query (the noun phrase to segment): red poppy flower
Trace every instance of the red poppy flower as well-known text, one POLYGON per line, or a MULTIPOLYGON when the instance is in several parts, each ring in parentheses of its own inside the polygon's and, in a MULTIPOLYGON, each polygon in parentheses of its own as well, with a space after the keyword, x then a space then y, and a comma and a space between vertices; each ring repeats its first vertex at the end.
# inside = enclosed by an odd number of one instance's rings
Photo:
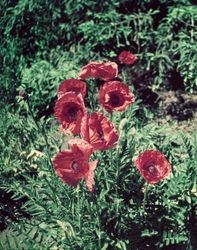
POLYGON ((69 150, 63 151, 58 153, 55 157, 53 161, 53 165, 56 172, 59 177, 66 183, 75 187, 76 187, 80 180, 83 179, 85 180, 87 188, 91 191, 93 191, 94 177, 94 170, 96 167, 97 161, 92 162, 88 163, 88 160, 93 149, 91 145, 87 142, 81 139, 73 139, 68 142, 68 143, 71 149, 69 150))
POLYGON ((130 52, 128 51, 123 51, 119 54, 118 58, 121 63, 129 65, 133 64, 137 59, 137 57, 130 52))
POLYGON ((109 81, 111 82, 107 82, 101 87, 100 91, 99 100, 101 105, 110 113, 112 113, 113 109, 115 111, 121 111, 125 110, 128 105, 132 104, 135 100, 135 98, 133 94, 129 89, 129 86, 125 84, 118 81, 109 81))
POLYGON ((140 172, 147 182, 151 184, 154 184, 165 178, 171 171, 171 166, 170 164, 165 157, 160 151, 154 150, 146 150, 138 156, 138 157, 134 162, 140 172))
POLYGON ((82 125, 81 134, 83 138, 87 141, 93 146, 94 150, 103 150, 107 149, 112 148, 116 145, 119 137, 118 132, 111 121, 108 120, 103 114, 98 112, 95 112, 91 114, 91 115, 87 120, 85 124, 82 125))
POLYGON ((61 124, 62 128, 62 130, 65 133, 79 134, 80 133, 81 125, 82 120, 87 113, 84 104, 81 94, 76 94, 72 92, 68 92, 58 99, 55 105, 55 115, 57 119, 61 124))
POLYGON ((64 80, 60 85, 57 92, 58 98, 59 98, 63 95, 68 92, 73 92, 77 94, 79 94, 79 92, 82 96, 84 98, 86 94, 86 83, 77 79, 66 79, 68 80, 64 80))
POLYGON ((107 63, 101 62, 90 62, 90 63, 84 66, 80 72, 78 76, 82 79, 93 78, 100 78, 104 80, 109 80, 114 78, 117 77, 118 73, 118 67, 116 63, 114 62, 105 62, 107 63))

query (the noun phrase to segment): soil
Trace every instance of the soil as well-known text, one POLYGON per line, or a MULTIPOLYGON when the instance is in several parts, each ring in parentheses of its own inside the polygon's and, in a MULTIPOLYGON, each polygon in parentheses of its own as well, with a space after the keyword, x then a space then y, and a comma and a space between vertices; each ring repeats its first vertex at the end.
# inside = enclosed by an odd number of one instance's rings
POLYGON ((197 113, 197 95, 196 93, 192 94, 190 94, 180 91, 168 91, 164 92, 157 92, 158 95, 160 99, 159 108, 157 112, 158 118, 166 117, 167 120, 176 119, 177 121, 181 121, 190 120, 195 118, 197 113))
POLYGON ((28 218, 32 217, 28 214, 21 208, 22 206, 27 200, 26 198, 22 198, 18 200, 14 200, 12 197, 13 194, 11 193, 7 193, 5 190, 1 189, 0 190, 0 232, 7 228, 7 225, 9 221, 13 221, 15 222, 23 218, 28 218))
POLYGON ((162 124, 167 122, 174 121, 178 121, 173 129, 180 130, 184 132, 191 133, 192 133, 196 130, 197 132, 197 93, 190 94, 179 91, 167 91, 165 92, 158 92, 158 93, 160 97, 159 107, 156 113, 157 119, 158 122, 162 124))
POLYGON ((177 127, 186 131, 194 131, 197 127, 197 92, 191 93, 187 93, 182 90, 177 90, 175 91, 171 90, 169 91, 165 90, 157 91, 153 91, 148 87, 143 87, 138 89, 138 95, 144 105, 145 105, 153 111, 155 115, 155 120, 160 123, 165 123, 173 120, 177 122, 177 127))

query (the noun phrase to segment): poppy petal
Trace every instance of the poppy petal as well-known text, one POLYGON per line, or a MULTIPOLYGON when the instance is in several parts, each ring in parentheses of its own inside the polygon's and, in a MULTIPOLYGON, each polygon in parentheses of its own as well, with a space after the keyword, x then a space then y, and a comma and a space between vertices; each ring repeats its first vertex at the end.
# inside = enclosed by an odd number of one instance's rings
POLYGON ((73 186, 76 186, 80 180, 85 178, 86 177, 89 170, 88 160, 90 155, 91 154, 93 149, 91 145, 87 142, 82 139, 76 138, 68 141, 68 145, 69 145, 71 149, 60 152, 54 157, 53 162, 52 162, 57 175, 66 183, 73 186))
POLYGON ((71 138, 68 142, 68 144, 74 153, 75 152, 81 154, 83 158, 89 158, 93 151, 93 148, 91 144, 90 144, 86 141, 82 139, 76 138, 72 139, 71 138))
POLYGON ((72 92, 68 92, 58 99, 55 105, 55 112, 54 114, 57 119, 61 125, 61 129, 64 133, 68 133, 79 134, 81 129, 81 124, 82 118, 86 115, 87 111, 85 107, 83 99, 81 95, 81 94, 76 95, 78 94, 72 92))
POLYGON ((107 149, 112 148, 117 144, 119 136, 117 131, 113 123, 106 118, 102 113, 98 112, 93 112, 88 119, 86 123, 86 127, 85 128, 81 130, 81 134, 82 138, 86 140, 91 144, 95 151, 96 150, 103 150, 107 149))
POLYGON ((62 82, 59 87, 57 92, 58 98, 59 98, 65 94, 65 93, 69 92, 73 92, 77 94, 81 94, 83 98, 85 97, 86 93, 86 83, 82 81, 81 81, 78 79, 70 78, 72 79, 67 79, 62 82))
POLYGON ((154 184, 165 178, 170 173, 172 168, 170 164, 165 157, 160 151, 156 150, 146 150, 137 157, 134 161, 135 164, 138 169, 147 182, 151 184, 154 184))
POLYGON ((98 161, 93 161, 89 163, 89 170, 85 178, 85 182, 87 187, 89 191, 93 192, 94 188, 93 189, 94 183, 94 171, 97 165, 98 161))
POLYGON ((111 113, 114 111, 122 111, 124 110, 135 101, 135 97, 131 91, 130 92, 129 86, 119 81, 111 81, 104 83, 100 90, 99 99, 100 104, 110 113, 111 113))
POLYGON ((101 62, 90 62, 90 63, 84 66, 78 75, 80 79, 95 78, 99 78, 105 80, 109 80, 114 78, 117 77, 118 73, 118 65, 114 62, 105 62, 107 63, 101 62))

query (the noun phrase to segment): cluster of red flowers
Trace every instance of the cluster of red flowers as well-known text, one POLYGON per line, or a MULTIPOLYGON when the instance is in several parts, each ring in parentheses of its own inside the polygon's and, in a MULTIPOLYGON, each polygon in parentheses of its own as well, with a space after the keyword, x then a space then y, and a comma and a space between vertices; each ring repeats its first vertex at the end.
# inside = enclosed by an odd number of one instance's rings
MULTIPOLYGON (((73 135, 80 135, 82 138, 75 138, 68 141, 70 149, 58 153, 53 160, 53 165, 57 174, 64 182, 73 186, 77 185, 81 179, 84 179, 87 187, 91 191, 93 191, 94 179, 94 170, 97 164, 97 161, 89 162, 90 155, 97 150, 104 150, 112 148, 116 146, 119 138, 118 132, 113 123, 102 113, 98 112, 88 113, 84 103, 84 99, 86 95, 87 87, 85 80, 89 78, 98 78, 103 80, 104 82, 99 88, 99 104, 110 114, 115 111, 123 111, 136 100, 128 85, 116 79, 118 75, 118 65, 114 62, 91 62, 82 68, 78 75, 78 79, 68 79, 62 82, 59 87, 57 93, 58 99, 55 105, 55 116, 60 124, 61 132, 73 135)), ((162 155, 156 154, 152 150, 150 160, 148 150, 144 154, 139 156, 135 163, 142 174, 150 183, 155 183, 168 174, 170 170, 170 166, 162 155), (160 169, 161 161, 164 167, 165 168, 160 169)), ((120 63, 128 64, 132 64, 136 61, 137 57, 127 51, 123 51, 119 56, 120 63)))

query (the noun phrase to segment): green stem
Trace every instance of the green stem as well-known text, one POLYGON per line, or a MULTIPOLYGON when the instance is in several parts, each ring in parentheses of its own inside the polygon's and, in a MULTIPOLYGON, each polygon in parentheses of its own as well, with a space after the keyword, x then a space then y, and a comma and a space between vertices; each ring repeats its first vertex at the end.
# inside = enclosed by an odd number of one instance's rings
MULTIPOLYGON (((117 146, 116 147, 116 177, 115 175, 116 183, 116 189, 115 187, 116 198, 118 201, 118 191, 119 183, 120 167, 120 146, 119 144, 121 135, 119 132, 119 141, 117 146)), ((118 218, 119 212, 119 202, 116 202, 116 214, 118 218)), ((120 123, 120 116, 118 122, 120 123)), ((111 156, 111 159, 113 159, 113 156, 111 156)), ((113 120, 113 117, 112 118, 113 120)))
MULTIPOLYGON (((191 42, 195 41, 194 40, 193 38, 194 36, 194 31, 192 27, 191 32, 191 42)), ((192 16, 191 20, 191 24, 193 28, 194 26, 194 20, 192 16)))
MULTIPOLYGON (((92 193, 92 197, 94 204, 95 202, 96 208, 97 219, 98 221, 99 233, 101 232, 101 224, 100 215, 99 208, 97 200, 97 196, 96 198, 95 193, 92 193)), ((98 249, 101 249, 101 239, 100 235, 99 235, 98 242, 98 249)))
MULTIPOLYGON (((104 166, 103 170, 105 181, 105 186, 108 191, 109 189, 109 185, 107 179, 107 171, 106 173, 107 168, 105 167, 104 166)), ((105 160, 106 158, 107 160, 106 155, 106 151, 104 150, 103 152, 101 151, 102 158, 105 160)))
MULTIPOLYGON (((113 165, 113 159, 112 148, 110 151, 110 166, 112 169, 113 165)), ((111 113, 111 117, 109 118, 111 118, 111 122, 113 122, 113 113, 111 113)))
MULTIPOLYGON (((147 199, 148 187, 148 183, 146 183, 144 194, 143 203, 143 213, 144 211, 145 212, 145 208, 147 199)), ((144 213, 144 214, 145 214, 145 213, 144 213)))
MULTIPOLYGON (((119 160, 118 156, 119 158, 119 151, 117 148, 117 153, 116 158, 117 156, 116 160, 117 158, 116 174, 116 190, 115 188, 116 196, 117 201, 118 199, 118 193, 119 179, 120 170, 119 165, 120 165, 119 160)), ((120 203, 116 202, 116 213, 117 217, 119 213, 118 210, 119 210, 118 207, 119 209, 119 204, 120 203)))
POLYGON ((79 190, 80 192, 79 188, 79 184, 77 187, 77 191, 76 189, 77 193, 77 206, 78 220, 78 225, 80 232, 81 230, 81 216, 80 201, 79 190))

